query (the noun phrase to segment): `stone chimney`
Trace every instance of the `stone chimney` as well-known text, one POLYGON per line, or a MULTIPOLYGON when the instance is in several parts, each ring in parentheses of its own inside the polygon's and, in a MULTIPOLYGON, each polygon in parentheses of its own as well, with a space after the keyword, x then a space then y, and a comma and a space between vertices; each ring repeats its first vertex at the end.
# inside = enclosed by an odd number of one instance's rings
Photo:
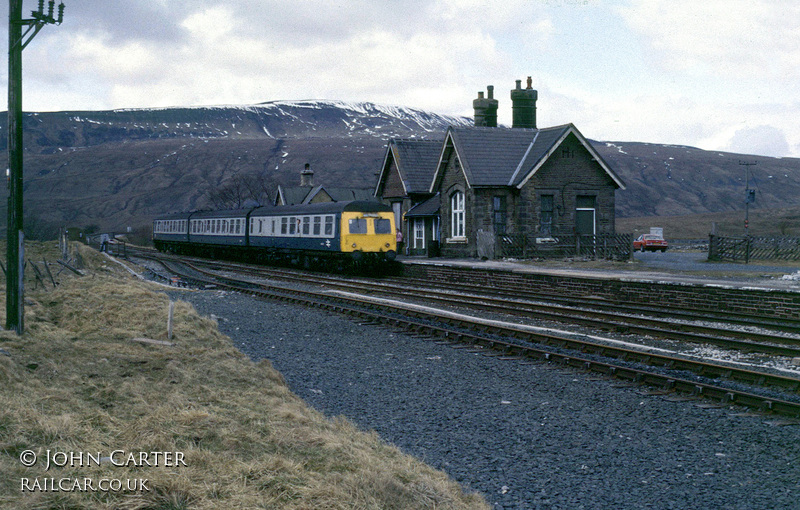
POLYGON ((512 110, 512 114, 513 118, 512 123, 512 128, 536 128, 536 103, 538 96, 538 92, 532 88, 532 77, 527 77, 527 89, 521 89, 521 80, 516 80, 516 88, 511 90, 512 110))
POLYGON ((497 127, 497 120, 498 100, 493 98, 494 87, 490 84, 487 88, 487 98, 485 98, 483 92, 478 92, 478 98, 473 100, 474 116, 474 122, 476 127, 497 127))
POLYGON ((304 170, 301 173, 300 186, 309 187, 313 186, 313 180, 314 172, 310 168, 310 164, 306 162, 304 170))

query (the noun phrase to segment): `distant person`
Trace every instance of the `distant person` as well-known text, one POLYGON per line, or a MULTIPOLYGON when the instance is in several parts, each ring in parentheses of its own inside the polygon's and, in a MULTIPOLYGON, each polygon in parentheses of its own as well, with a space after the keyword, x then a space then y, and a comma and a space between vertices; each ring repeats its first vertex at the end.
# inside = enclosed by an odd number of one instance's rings
POLYGON ((107 252, 108 250, 108 244, 110 240, 110 238, 108 234, 102 234, 101 237, 101 245, 100 252, 107 252))
POLYGON ((403 247, 404 244, 403 239, 404 241, 403 235, 400 229, 396 229, 396 235, 397 253, 401 255, 403 247))

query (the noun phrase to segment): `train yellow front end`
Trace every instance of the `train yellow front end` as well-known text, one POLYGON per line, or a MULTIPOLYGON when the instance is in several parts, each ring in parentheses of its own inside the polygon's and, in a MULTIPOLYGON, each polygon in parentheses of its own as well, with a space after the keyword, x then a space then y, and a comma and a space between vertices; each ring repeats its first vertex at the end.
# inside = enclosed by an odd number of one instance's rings
POLYGON ((393 261, 396 256, 396 232, 393 212, 382 207, 375 207, 364 210, 350 211, 343 211, 341 217, 341 253, 351 253, 354 261, 358 262, 367 259, 393 261))

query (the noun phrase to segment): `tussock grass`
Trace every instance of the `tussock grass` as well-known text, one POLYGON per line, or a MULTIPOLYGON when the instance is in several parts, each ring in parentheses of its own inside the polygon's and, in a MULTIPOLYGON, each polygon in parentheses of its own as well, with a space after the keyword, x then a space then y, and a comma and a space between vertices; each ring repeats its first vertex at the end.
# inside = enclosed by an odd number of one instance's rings
MULTIPOLYGON (((729 211, 723 212, 676 216, 660 216, 616 218, 616 232, 631 232, 637 235, 649 232, 650 227, 663 227, 664 235, 667 239, 707 239, 713 223, 717 222, 717 235, 734 236, 742 236, 744 232, 744 211, 729 211)), ((782 208, 760 209, 752 208, 749 213, 749 234, 755 236, 800 236, 800 206, 782 208)))
MULTIPOLYGON (((346 419, 327 419, 291 393, 268 361, 253 363, 235 348, 210 319, 200 317, 188 303, 178 301, 174 309, 173 346, 133 342, 137 337, 166 340, 169 298, 154 285, 137 280, 96 252, 80 247, 80 254, 89 274, 82 278, 61 273, 58 287, 26 292, 26 332, 22 336, 0 331, 0 507, 20 509, 234 509, 238 508, 325 509, 489 508, 481 496, 467 493, 448 477, 382 441, 375 433, 361 431, 346 419), (43 468, 46 452, 86 452, 108 456, 112 451, 139 452, 181 452, 186 466, 116 466, 106 462, 43 468), (146 479, 147 490, 22 492, 22 478, 32 479, 109 479, 126 480, 146 479), (21 465, 20 454, 32 449, 41 459, 33 468, 21 465)), ((49 244, 26 247, 33 261, 58 257, 49 244)))

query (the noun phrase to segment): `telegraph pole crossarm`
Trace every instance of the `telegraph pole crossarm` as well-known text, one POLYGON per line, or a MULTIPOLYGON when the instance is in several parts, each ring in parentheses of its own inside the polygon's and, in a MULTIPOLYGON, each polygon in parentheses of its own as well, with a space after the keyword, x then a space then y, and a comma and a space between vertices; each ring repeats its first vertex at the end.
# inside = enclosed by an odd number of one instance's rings
POLYGON ((21 335, 24 329, 23 284, 24 236, 23 227, 23 154, 22 77, 22 51, 46 24, 62 24, 64 9, 63 1, 58 6, 57 17, 55 13, 55 0, 49 0, 47 13, 44 9, 44 0, 38 0, 38 10, 32 12, 29 19, 22 19, 22 0, 9 0, 8 114, 8 207, 7 240, 6 307, 6 329, 12 329, 21 335), (21 30, 27 25, 26 31, 21 30))

